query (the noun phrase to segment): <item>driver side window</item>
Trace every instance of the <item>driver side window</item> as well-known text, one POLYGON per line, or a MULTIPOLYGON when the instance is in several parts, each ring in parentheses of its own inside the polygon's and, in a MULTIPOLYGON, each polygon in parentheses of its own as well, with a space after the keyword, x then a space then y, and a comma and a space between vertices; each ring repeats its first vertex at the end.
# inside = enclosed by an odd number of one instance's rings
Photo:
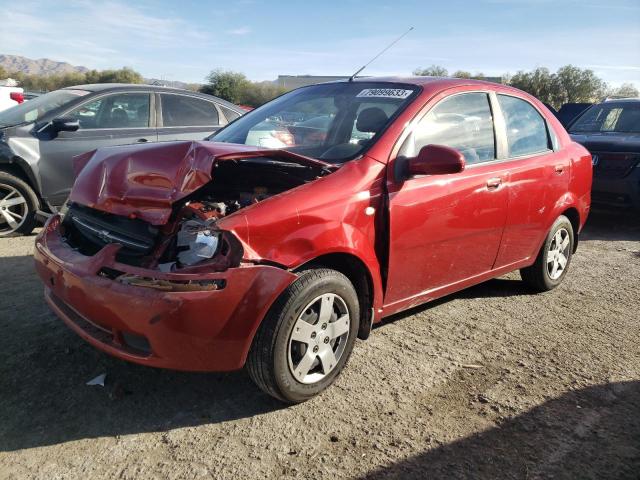
POLYGON ((78 120, 82 129, 127 128, 149 127, 150 107, 150 95, 145 93, 127 93, 104 96, 92 101, 83 104, 65 115, 78 120))
POLYGON ((488 95, 484 93, 466 93, 454 95, 444 99, 429 111, 420 121, 411 134, 407 137, 400 150, 399 155, 406 157, 416 156, 422 147, 431 144, 448 146, 458 150, 463 154, 467 165, 495 160, 495 137, 493 120, 488 95))

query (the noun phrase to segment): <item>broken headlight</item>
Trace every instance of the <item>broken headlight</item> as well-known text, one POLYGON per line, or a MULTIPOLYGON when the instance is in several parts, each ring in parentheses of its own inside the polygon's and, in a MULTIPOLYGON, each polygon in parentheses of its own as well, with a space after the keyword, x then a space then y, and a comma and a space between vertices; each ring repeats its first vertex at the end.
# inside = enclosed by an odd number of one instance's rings
POLYGON ((211 228, 216 219, 213 219, 204 221, 197 219, 185 221, 178 232, 177 237, 177 244, 178 250, 177 259, 179 264, 189 266, 195 265, 204 260, 213 258, 216 254, 220 245, 220 232, 211 228))

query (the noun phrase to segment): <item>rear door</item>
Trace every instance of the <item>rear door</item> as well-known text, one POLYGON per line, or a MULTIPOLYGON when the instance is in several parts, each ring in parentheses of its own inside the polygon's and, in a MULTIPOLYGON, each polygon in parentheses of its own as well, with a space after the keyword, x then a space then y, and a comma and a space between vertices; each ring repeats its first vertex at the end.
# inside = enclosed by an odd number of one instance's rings
POLYGON ((439 295, 443 289, 490 271, 496 259, 507 213, 507 194, 508 172, 498 159, 493 116, 488 92, 466 92, 445 96, 421 119, 404 142, 392 166, 393 178, 388 181, 390 226, 388 276, 385 309, 395 311, 439 295), (402 174, 406 159, 416 155, 422 147, 429 144, 447 145, 463 152, 467 164, 464 171, 456 174, 407 177, 402 174))
POLYGON ((118 92, 93 97, 74 109, 61 115, 79 120, 80 128, 74 132, 60 132, 53 140, 41 140, 40 145, 40 161, 39 165, 44 197, 54 206, 60 206, 66 201, 74 180, 72 156, 102 147, 127 144, 151 142, 158 140, 153 115, 153 95, 147 92, 118 92))
POLYGON ((505 166, 510 169, 509 193, 509 209, 502 242, 495 268, 517 264, 536 255, 541 241, 553 220, 550 216, 556 204, 568 191, 570 175, 570 158, 558 148, 556 136, 540 112, 528 101, 519 97, 503 94, 496 94, 496 113, 503 117, 504 131, 503 138, 507 148, 507 160, 505 166))
POLYGON ((159 122, 158 135, 160 141, 187 140, 202 140, 216 131, 228 122, 218 107, 216 103, 196 96, 168 93, 157 94, 159 100, 158 111, 159 122))

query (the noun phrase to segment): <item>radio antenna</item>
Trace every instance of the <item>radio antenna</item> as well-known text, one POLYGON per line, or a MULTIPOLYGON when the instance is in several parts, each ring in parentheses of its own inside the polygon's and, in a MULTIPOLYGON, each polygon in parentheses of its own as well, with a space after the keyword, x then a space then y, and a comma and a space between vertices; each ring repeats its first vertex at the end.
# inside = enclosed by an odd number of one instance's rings
POLYGON ((349 78, 349 82, 352 82, 356 77, 361 72, 374 61, 398 42, 410 32, 415 28, 410 26, 410 28, 382 50, 367 63, 358 70, 349 78))

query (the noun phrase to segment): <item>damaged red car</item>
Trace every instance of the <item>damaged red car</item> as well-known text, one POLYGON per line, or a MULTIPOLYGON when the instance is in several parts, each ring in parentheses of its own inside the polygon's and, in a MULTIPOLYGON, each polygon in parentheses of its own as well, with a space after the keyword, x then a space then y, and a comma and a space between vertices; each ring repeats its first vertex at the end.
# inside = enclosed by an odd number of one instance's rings
POLYGON ((539 291, 551 290, 564 279, 589 210, 592 169, 589 152, 572 141, 555 117, 535 98, 507 86, 471 80, 426 78, 359 79, 305 87, 282 96, 232 122, 207 141, 161 143, 100 149, 75 158, 77 177, 65 216, 53 216, 36 239, 35 261, 49 305, 66 324, 92 345, 119 358, 145 365, 192 371, 230 371, 246 366, 251 377, 266 392, 286 402, 302 402, 328 387, 343 369, 358 338, 367 339, 373 325, 385 317, 519 268, 523 280, 539 291))

